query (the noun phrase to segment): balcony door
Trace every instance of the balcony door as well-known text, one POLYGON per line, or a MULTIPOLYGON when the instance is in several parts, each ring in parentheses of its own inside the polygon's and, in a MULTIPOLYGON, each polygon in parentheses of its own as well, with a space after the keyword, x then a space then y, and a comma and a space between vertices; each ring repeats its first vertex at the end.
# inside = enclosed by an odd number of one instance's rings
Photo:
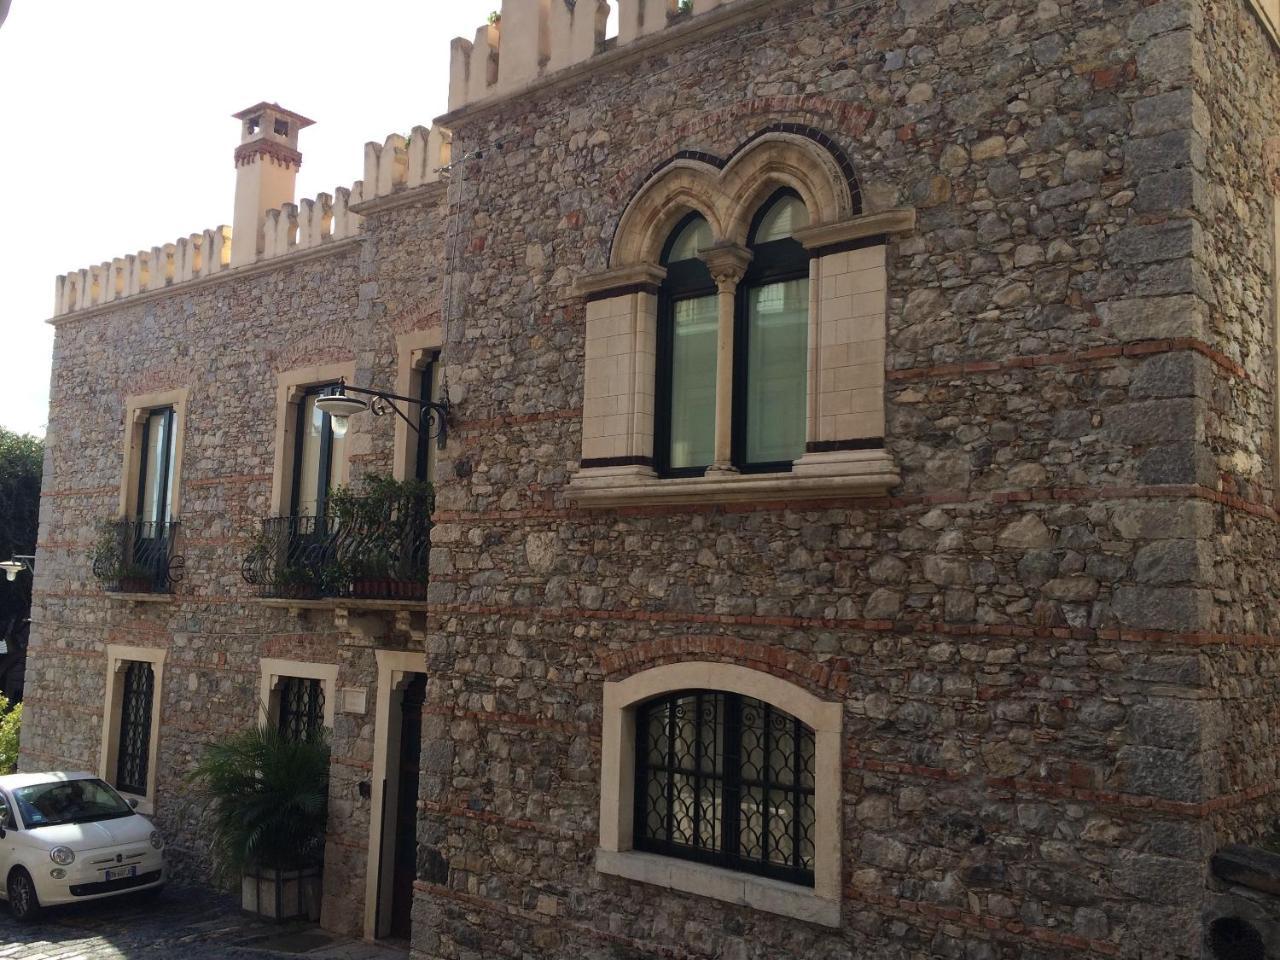
POLYGON ((173 495, 172 480, 175 449, 174 410, 171 406, 150 410, 143 426, 142 445, 142 456, 140 460, 137 509, 137 519, 154 537, 156 529, 171 521, 173 495))
POLYGON ((167 590, 169 550, 173 529, 172 525, 174 460, 176 446, 175 413, 173 406, 150 410, 143 425, 135 522, 132 530, 126 536, 126 552, 135 580, 150 580, 152 590, 167 590))
POLYGON ((295 517, 324 517, 336 466, 345 454, 346 437, 335 436, 331 417, 315 406, 317 398, 333 393, 337 385, 328 384, 309 388, 298 406, 298 419, 295 434, 294 469, 292 492, 291 515, 295 517))

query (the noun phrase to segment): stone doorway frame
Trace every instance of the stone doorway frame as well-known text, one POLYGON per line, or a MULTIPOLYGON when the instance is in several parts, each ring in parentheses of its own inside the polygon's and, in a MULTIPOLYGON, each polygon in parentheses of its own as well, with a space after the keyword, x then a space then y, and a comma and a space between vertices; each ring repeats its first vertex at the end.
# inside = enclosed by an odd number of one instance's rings
POLYGON ((378 906, 381 898, 390 896, 391 870, 379 870, 380 863, 386 863, 394 843, 394 828, 387 830, 387 816, 395 813, 384 808, 384 797, 391 749, 399 747, 399 725, 391 723, 393 710, 411 675, 419 673, 428 676, 425 651, 375 649, 378 670, 375 700, 375 733, 371 789, 370 825, 365 878, 364 940, 373 941, 387 935, 377 930, 379 925, 389 930, 390 914, 379 919, 378 906), (380 872, 385 874, 379 884, 380 872))

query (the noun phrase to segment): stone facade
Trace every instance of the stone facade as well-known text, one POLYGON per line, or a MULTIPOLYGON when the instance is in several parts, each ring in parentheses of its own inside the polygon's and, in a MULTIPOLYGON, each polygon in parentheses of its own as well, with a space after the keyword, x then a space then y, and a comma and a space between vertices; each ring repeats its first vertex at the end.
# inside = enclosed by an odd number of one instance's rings
MULTIPOLYGON (((183 806, 181 779, 204 742, 254 715, 262 657, 338 663, 338 688, 376 694, 375 648, 422 650, 427 675, 413 951, 414 958, 1025 958, 1206 956, 1213 850, 1266 833, 1277 812, 1275 570, 1277 443, 1276 198, 1280 193, 1280 59, 1275 34, 1248 0, 903 0, 863 3, 740 0, 703 6, 554 74, 523 58, 516 78, 487 91, 476 64, 455 71, 470 90, 442 120, 460 160, 446 184, 400 185, 358 206, 359 235, 59 317, 23 766, 95 766, 108 642, 164 646, 156 816, 194 866, 201 862, 198 822, 183 806), (674 157, 721 165, 765 130, 802 131, 851 164, 862 216, 914 211, 885 241, 883 455, 901 478, 891 490, 810 498, 782 487, 765 497, 594 505, 577 497, 590 316, 581 281, 610 269, 627 206, 674 157), (836 924, 798 920, 762 900, 749 907, 667 885, 600 870, 606 688, 660 666, 696 662, 748 668, 842 710, 836 924), (398 335, 439 326, 456 422, 435 471, 438 497, 425 628, 248 602, 238 571, 248 531, 270 508, 277 375, 303 366, 354 363, 355 383, 394 388, 398 335), (181 501, 187 576, 171 603, 130 604, 101 595, 85 560, 94 521, 115 511, 120 481, 121 411, 130 395, 189 388, 181 501), (445 275, 456 306, 441 324, 445 275)), ((324 922, 359 931, 371 803, 358 789, 375 764, 373 719, 344 697, 337 710, 324 922)), ((351 421, 351 473, 390 470, 394 442, 386 423, 351 421)))

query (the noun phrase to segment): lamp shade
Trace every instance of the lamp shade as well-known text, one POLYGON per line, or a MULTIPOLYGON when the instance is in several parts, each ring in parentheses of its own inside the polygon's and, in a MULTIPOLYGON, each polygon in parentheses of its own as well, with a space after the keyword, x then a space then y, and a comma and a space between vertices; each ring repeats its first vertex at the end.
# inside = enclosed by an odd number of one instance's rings
POLYGON ((347 418, 368 408, 367 402, 361 399, 348 396, 340 392, 333 395, 317 397, 315 404, 318 409, 334 418, 347 418))
POLYGON ((0 562, 0 568, 4 573, 7 580, 11 582, 15 580, 18 574, 27 567, 23 562, 16 560, 10 560, 8 561, 0 562))

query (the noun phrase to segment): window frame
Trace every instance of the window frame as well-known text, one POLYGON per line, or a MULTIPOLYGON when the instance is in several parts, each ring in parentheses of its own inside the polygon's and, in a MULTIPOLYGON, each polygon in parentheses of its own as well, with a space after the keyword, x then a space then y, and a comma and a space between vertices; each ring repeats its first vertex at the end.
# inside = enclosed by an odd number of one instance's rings
POLYGON ((323 725, 332 732, 334 726, 338 693, 337 686, 339 664, 272 658, 263 658, 259 660, 260 672, 259 699, 259 724, 275 728, 279 722, 279 690, 281 682, 287 678, 314 679, 321 682, 324 696, 323 709, 323 725))
POLYGON ((668 258, 676 242, 687 227, 704 216, 697 210, 686 213, 671 231, 665 243, 660 262, 668 270, 659 290, 654 387, 655 392, 653 456, 654 470, 662 478, 697 477, 704 475, 710 463, 700 466, 677 468, 671 466, 672 421, 674 412, 672 392, 674 384, 675 310, 678 302, 718 296, 718 288, 705 263, 697 258, 668 263, 668 258))
MULTIPOLYGON (((299 516, 301 485, 303 474, 303 454, 308 425, 307 420, 308 399, 328 395, 338 387, 336 381, 310 385, 303 389, 297 402, 296 419, 293 441, 292 474, 289 515, 295 517, 299 516)), ((333 445, 334 439, 331 415, 322 411, 320 446, 317 467, 317 489, 315 517, 325 517, 328 498, 333 488, 334 470, 333 445)))
POLYGON ((155 670, 152 664, 144 660, 123 660, 123 678, 117 723, 117 749, 113 784, 119 792, 136 796, 145 793, 150 770, 149 744, 151 727, 155 721, 154 704, 155 670), (145 704, 145 718, 138 720, 141 726, 136 738, 139 745, 139 756, 125 750, 126 742, 133 739, 132 701, 134 697, 145 704), (140 776, 135 779, 126 779, 126 763, 140 766, 140 776), (139 678, 141 689, 133 687, 135 677, 139 678))
POLYGON ((134 518, 141 523, 154 523, 160 525, 172 522, 174 493, 172 485, 174 464, 176 457, 176 413, 173 404, 146 409, 142 425, 134 518), (150 468, 150 434, 153 418, 158 414, 163 414, 167 441, 162 451, 164 460, 161 471, 159 488, 162 496, 162 508, 159 512, 159 520, 144 516, 148 472, 150 468))
POLYGON ((104 688, 103 716, 98 769, 98 777, 126 797, 138 800, 138 812, 153 815, 156 796, 159 737, 163 719, 161 707, 166 649, 108 644, 106 651, 106 682, 104 688), (124 684, 124 673, 129 663, 144 662, 150 665, 152 672, 152 684, 145 792, 140 794, 123 789, 117 784, 124 684))
MULTIPOLYGON (((793 237, 757 244, 754 239, 765 218, 776 204, 789 197, 805 203, 799 193, 789 186, 775 190, 755 211, 749 230, 747 248, 754 254, 735 291, 732 407, 731 412, 731 463, 741 473, 785 473, 793 471, 794 460, 750 462, 746 459, 748 394, 751 387, 748 371, 750 292, 763 287, 803 279, 810 282, 810 253, 793 237)), ((807 408, 811 386, 808 382, 809 372, 806 368, 805 403, 807 408)), ((806 436, 802 436, 799 444, 800 456, 804 456, 806 436)), ((806 355, 808 350, 808 318, 806 314, 806 355)))
MULTIPOLYGON (((427 410, 426 403, 436 401, 439 389, 439 375, 441 367, 441 352, 437 349, 424 351, 418 365, 414 370, 415 381, 415 394, 423 402, 418 411, 427 410)), ((416 446, 413 456, 413 478, 421 481, 434 482, 435 455, 436 442, 421 428, 416 435, 416 446)))
POLYGON ((689 660, 649 667, 622 679, 603 683, 599 833, 596 866, 597 872, 672 890, 690 893, 832 927, 840 927, 843 890, 843 791, 844 709, 843 700, 825 700, 784 678, 732 662, 689 660), (708 689, 736 693, 762 701, 805 723, 815 734, 814 768, 815 772, 814 884, 811 888, 750 873, 633 849, 634 823, 635 758, 637 706, 660 695, 688 689, 708 689))
MULTIPOLYGON (((814 887, 814 871, 743 856, 737 850, 741 836, 741 797, 744 790, 756 785, 765 796, 780 790, 787 792, 793 802, 801 794, 808 794, 810 809, 817 789, 806 789, 800 784, 798 743, 802 730, 813 740, 816 733, 799 719, 772 704, 729 691, 709 689, 692 689, 665 693, 637 705, 633 831, 633 849, 703 863, 810 887, 814 887), (701 709, 705 697, 720 697, 724 712, 719 721, 723 731, 721 750, 723 771, 717 776, 710 776, 720 784, 720 849, 698 844, 683 844, 670 838, 673 808, 672 785, 676 768, 671 754, 674 738, 668 729, 668 762, 658 769, 668 774, 667 838, 648 837, 646 829, 650 772, 654 769, 648 761, 648 731, 645 721, 650 710, 660 707, 668 710, 668 723, 673 723, 676 702, 694 696, 698 709, 695 766, 701 767, 701 709), (763 724, 767 731, 771 714, 780 714, 791 725, 794 748, 793 764, 794 778, 792 785, 772 784, 768 776, 768 739, 762 749, 765 761, 759 784, 747 784, 743 766, 742 713, 746 699, 760 704, 764 711, 763 724)), ((799 816, 793 816, 793 855, 799 847, 799 816)), ((762 832, 762 852, 767 848, 768 824, 762 832)), ((706 772, 696 769, 692 777, 702 782, 706 772)), ((695 808, 695 825, 699 819, 695 808)), ((701 782, 694 791, 700 792, 701 782)))

